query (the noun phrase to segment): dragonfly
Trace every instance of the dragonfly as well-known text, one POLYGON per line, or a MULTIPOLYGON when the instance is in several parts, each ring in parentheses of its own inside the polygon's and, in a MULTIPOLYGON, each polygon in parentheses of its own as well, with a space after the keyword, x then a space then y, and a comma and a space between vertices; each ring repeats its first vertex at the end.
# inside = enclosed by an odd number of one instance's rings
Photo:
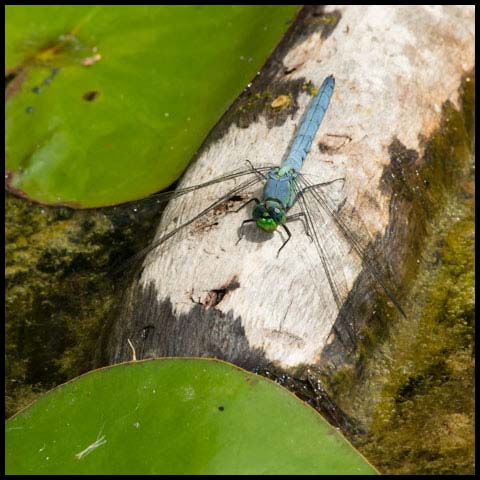
POLYGON ((247 177, 243 181, 227 191, 200 212, 164 234, 151 244, 128 259, 115 273, 124 269, 127 264, 140 259, 195 222, 257 184, 263 182, 263 193, 260 198, 253 197, 233 212, 238 212, 251 203, 255 203, 251 217, 243 221, 239 229, 239 241, 243 238, 244 228, 251 222, 265 232, 273 232, 280 228, 287 234, 287 238, 277 252, 277 257, 293 236, 286 223, 301 220, 307 235, 314 244, 337 307, 340 311, 348 292, 346 285, 339 281, 322 241, 324 224, 318 219, 325 216, 330 218, 332 224, 360 259, 364 267, 378 284, 401 314, 407 316, 385 278, 384 268, 378 258, 368 251, 369 236, 352 229, 350 215, 343 215, 339 206, 334 203, 325 192, 325 188, 336 182, 344 182, 344 177, 320 183, 313 183, 309 176, 301 171, 314 139, 325 116, 333 94, 335 85, 334 75, 329 75, 324 81, 302 116, 296 133, 279 166, 254 166, 249 161, 249 168, 245 170, 236 170, 199 184, 150 196, 158 202, 167 202, 185 195, 199 191, 213 185, 247 177), (295 204, 300 204, 302 208, 300 212, 290 215, 290 211, 295 204))

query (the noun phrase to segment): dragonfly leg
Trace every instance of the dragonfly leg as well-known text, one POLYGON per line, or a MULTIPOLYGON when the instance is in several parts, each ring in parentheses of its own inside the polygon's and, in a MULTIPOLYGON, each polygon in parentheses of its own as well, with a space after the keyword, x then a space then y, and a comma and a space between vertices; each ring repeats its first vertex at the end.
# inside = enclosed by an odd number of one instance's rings
POLYGON ((254 197, 246 202, 233 212, 237 213, 246 206, 250 203, 254 201, 257 205, 261 203, 260 200, 254 197))
POLYGON ((287 217, 286 222, 293 221, 300 219, 301 220, 305 230, 306 235, 310 238, 311 242, 313 239, 310 233, 310 230, 308 226, 308 222, 306 220, 306 216, 305 212, 300 212, 293 215, 287 217))
POLYGON ((243 229, 245 224, 248 223, 254 222, 257 220, 253 219, 248 219, 243 221, 239 229, 239 237, 237 242, 235 243, 238 244, 243 237, 243 229))
POLYGON ((286 226, 285 224, 282 224, 283 229, 287 232, 288 237, 287 239, 282 245, 277 252, 277 257, 279 256, 280 252, 285 246, 287 244, 291 237, 292 236, 290 231, 286 226))
POLYGON ((246 161, 251 168, 257 175, 259 177, 264 180, 267 180, 267 177, 256 168, 254 166, 248 159, 246 161))

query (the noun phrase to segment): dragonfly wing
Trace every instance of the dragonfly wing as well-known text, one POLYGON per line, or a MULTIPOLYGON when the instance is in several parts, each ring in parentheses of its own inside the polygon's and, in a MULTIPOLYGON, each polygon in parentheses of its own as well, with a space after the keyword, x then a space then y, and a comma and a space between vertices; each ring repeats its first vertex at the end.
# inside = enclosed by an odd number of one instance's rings
MULTIPOLYGON (((257 177, 271 169, 271 166, 261 166, 259 167, 252 167, 246 170, 235 170, 220 176, 199 184, 176 189, 175 190, 153 194, 140 201, 143 202, 147 202, 164 203, 192 192, 197 191, 216 184, 244 176, 256 175, 257 177)), ((135 203, 139 201, 128 202, 131 203, 135 203)))
POLYGON ((308 205, 314 204, 316 208, 320 207, 331 218, 336 229, 350 246, 362 262, 363 266, 382 288, 392 302, 402 315, 406 317, 405 313, 393 292, 387 280, 387 268, 388 262, 378 258, 378 252, 375 256, 368 248, 373 242, 362 222, 354 212, 353 208, 348 209, 344 208, 346 201, 342 202, 342 209, 335 205, 332 201, 322 190, 322 186, 316 186, 302 175, 299 175, 299 181, 302 186, 302 190, 309 200, 308 205))
POLYGON ((333 297, 338 309, 340 310, 348 294, 348 290, 344 276, 338 269, 333 267, 330 258, 332 256, 327 253, 328 244, 332 241, 328 238, 330 235, 329 218, 322 209, 320 209, 316 203, 308 202, 305 195, 299 195, 298 200, 305 215, 310 235, 330 287, 333 297))
MULTIPOLYGON (((116 274, 122 271, 133 262, 139 260, 171 238, 186 227, 198 220, 211 211, 228 201, 232 196, 237 195, 244 190, 257 184, 262 179, 258 176, 246 180, 233 188, 213 202, 199 213, 163 235, 158 239, 128 259, 120 266, 114 269, 111 273, 116 274)), ((181 195, 192 192, 197 190, 189 190, 188 193, 186 188, 182 190, 181 195)), ((211 185, 218 182, 209 181, 212 183, 206 182, 200 186, 204 187, 208 183, 211 185)), ((235 176, 225 179, 226 175, 223 178, 224 181, 237 177, 235 176)), ((179 197, 178 196, 170 197, 170 199, 179 197)), ((254 171, 250 173, 255 173, 254 171)))

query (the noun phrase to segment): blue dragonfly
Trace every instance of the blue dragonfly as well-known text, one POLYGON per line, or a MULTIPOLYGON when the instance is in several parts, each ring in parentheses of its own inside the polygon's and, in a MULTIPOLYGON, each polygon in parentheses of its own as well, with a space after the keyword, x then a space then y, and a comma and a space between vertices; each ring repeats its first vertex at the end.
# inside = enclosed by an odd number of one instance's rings
POLYGON ((165 202, 219 183, 227 182, 242 177, 249 177, 235 186, 196 215, 164 234, 150 245, 133 256, 121 267, 122 271, 132 260, 138 260, 167 241, 179 232, 214 210, 218 210, 223 205, 260 182, 264 183, 262 198, 251 198, 234 212, 239 211, 251 203, 255 203, 251 218, 243 221, 239 230, 239 240, 243 237, 244 227, 252 222, 263 231, 272 232, 281 227, 288 236, 277 252, 277 257, 293 235, 287 226, 288 222, 299 220, 303 222, 306 233, 315 246, 335 301, 339 311, 348 293, 345 285, 340 285, 333 271, 323 244, 318 211, 330 217, 342 236, 361 260, 364 267, 381 287, 392 302, 402 315, 406 315, 385 278, 384 268, 377 258, 367 251, 368 237, 353 230, 348 219, 321 189, 336 182, 345 180, 341 178, 315 184, 301 170, 308 154, 315 136, 326 113, 335 88, 335 78, 331 75, 325 79, 300 120, 300 124, 280 166, 255 166, 251 164, 247 170, 233 171, 200 184, 148 197, 158 202, 165 202), (288 214, 291 208, 298 203, 302 206, 302 210, 292 215, 288 214))

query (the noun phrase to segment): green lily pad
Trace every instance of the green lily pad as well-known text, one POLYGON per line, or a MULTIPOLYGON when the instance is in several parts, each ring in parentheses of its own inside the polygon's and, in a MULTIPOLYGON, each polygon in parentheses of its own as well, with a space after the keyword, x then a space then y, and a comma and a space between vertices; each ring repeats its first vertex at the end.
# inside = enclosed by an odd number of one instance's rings
POLYGON ((6 73, 9 80, 6 90, 6 136, 7 188, 11 191, 39 202, 84 207, 111 205, 143 197, 166 187, 178 178, 213 126, 255 75, 282 36, 299 7, 295 5, 265 6, 29 6, 6 7, 6 73))
POLYGON ((127 363, 91 372, 46 394, 35 403, 6 422, 6 473, 14 474, 276 474, 376 474, 375 469, 333 428, 314 410, 304 404, 288 391, 273 382, 224 362, 205 359, 176 358, 127 363))

